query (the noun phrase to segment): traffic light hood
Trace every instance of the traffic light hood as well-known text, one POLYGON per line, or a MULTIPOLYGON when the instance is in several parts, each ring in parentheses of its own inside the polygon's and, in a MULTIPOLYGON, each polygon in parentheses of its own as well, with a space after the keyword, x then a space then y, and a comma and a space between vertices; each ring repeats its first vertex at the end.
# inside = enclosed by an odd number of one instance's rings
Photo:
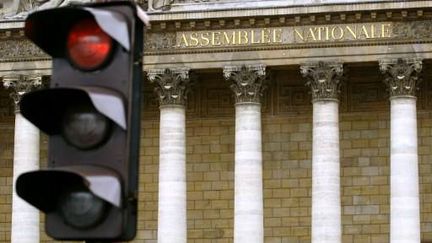
POLYGON ((103 200, 117 207, 121 207, 121 188, 120 177, 112 170, 106 168, 94 166, 70 166, 51 169, 27 172, 20 175, 16 182, 16 191, 19 196, 37 208, 44 212, 48 212, 55 210, 60 196, 78 187, 84 188, 103 200))
POLYGON ((17 195, 45 213, 46 233, 57 240, 94 241, 128 241, 135 237, 137 228, 140 148, 140 119, 143 73, 143 50, 145 34, 143 22, 139 17, 139 7, 135 1, 114 1, 86 4, 38 11, 29 15, 25 24, 25 34, 33 43, 52 57, 52 69, 49 87, 22 95, 20 103, 21 114, 34 125, 48 135, 47 169, 24 173, 18 177, 15 186, 17 195))
MULTIPOLYGON (((129 51, 131 43, 130 38, 130 28, 126 17, 119 12, 93 8, 85 7, 87 5, 81 5, 79 6, 73 6, 50 9, 39 11, 30 14, 26 20, 24 29, 26 36, 47 53, 53 57, 62 57, 65 55, 66 39, 71 26, 79 19, 87 17, 93 17, 104 32, 120 44, 125 50, 129 51)), ((119 3, 112 2, 114 3, 105 3, 100 5, 112 5, 114 6, 119 3)), ((93 7, 98 5, 92 4, 93 7)))
POLYGON ((125 131, 127 127, 126 122, 126 113, 124 103, 122 96, 118 93, 109 89, 97 87, 85 86, 80 87, 44 89, 29 93, 24 95, 20 103, 20 107, 22 115, 44 132, 49 135, 61 134, 63 117, 68 107, 72 107, 79 104, 93 106, 99 112, 111 120, 125 131))

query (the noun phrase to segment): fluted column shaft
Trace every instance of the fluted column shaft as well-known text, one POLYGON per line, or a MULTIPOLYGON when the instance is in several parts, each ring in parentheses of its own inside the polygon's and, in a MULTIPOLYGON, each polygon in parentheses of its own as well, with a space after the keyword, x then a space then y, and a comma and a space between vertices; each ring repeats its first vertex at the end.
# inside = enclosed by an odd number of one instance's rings
POLYGON ((416 100, 415 92, 418 81, 418 76, 422 68, 422 61, 417 59, 398 59, 396 60, 381 60, 380 65, 381 70, 386 76, 385 80, 390 92, 391 114, 391 138, 390 142, 391 158, 391 186, 390 235, 391 243, 420 243, 420 219, 418 155, 416 100))
POLYGON ((317 101, 313 103, 313 134, 312 177, 312 243, 318 242, 322 243, 326 242, 341 242, 341 212, 340 189, 340 162, 339 139, 338 103, 334 101, 317 101))
POLYGON ((3 82, 4 86, 12 90, 11 95, 15 103, 15 109, 16 113, 15 118, 14 141, 13 177, 12 212, 11 239, 11 243, 39 243, 40 239, 39 218, 39 211, 19 197, 16 193, 15 188, 15 184, 18 176, 25 172, 39 169, 39 162, 40 136, 39 129, 22 116, 19 110, 19 103, 22 95, 30 91, 34 88, 41 86, 41 77, 14 76, 12 77, 4 77, 3 82))
POLYGON ((17 195, 15 189, 15 183, 19 175, 26 172, 39 169, 39 142, 40 136, 39 129, 22 116, 21 113, 16 113, 15 118, 14 143, 13 178, 12 211, 11 243, 39 243, 39 210, 30 205, 17 195))
POLYGON ((341 210, 340 187, 340 157, 339 134, 339 108, 338 95, 340 91, 340 80, 343 74, 343 68, 342 64, 334 63, 320 63, 309 64, 301 66, 301 73, 308 80, 306 84, 311 88, 313 99, 313 137, 312 160, 312 243, 341 243, 341 210))
POLYGON ((236 121, 235 124, 235 186, 234 241, 235 243, 258 242, 263 242, 263 212, 262 157, 261 120, 261 108, 260 104, 237 104, 235 108, 236 121))
POLYGON ((264 83, 265 77, 265 67, 261 65, 253 65, 255 66, 231 67, 225 67, 224 72, 225 78, 231 82, 231 89, 233 90, 236 102, 235 109, 235 199, 234 211, 234 243, 262 243, 264 239, 263 212, 263 194, 262 171, 262 140, 261 117, 261 107, 260 98, 265 87, 264 83))
POLYGON ((149 80, 157 85, 155 89, 160 102, 160 141, 159 164, 159 186, 158 221, 158 243, 187 243, 187 204, 186 197, 187 193, 186 184, 186 141, 185 108, 186 96, 189 85, 189 70, 185 69, 168 69, 164 70, 151 70, 149 73, 149 80))
POLYGON ((187 242, 186 225, 186 175, 185 122, 185 108, 182 106, 164 106, 160 108, 160 132, 159 187, 158 233, 158 242, 164 243, 175 242, 187 242))

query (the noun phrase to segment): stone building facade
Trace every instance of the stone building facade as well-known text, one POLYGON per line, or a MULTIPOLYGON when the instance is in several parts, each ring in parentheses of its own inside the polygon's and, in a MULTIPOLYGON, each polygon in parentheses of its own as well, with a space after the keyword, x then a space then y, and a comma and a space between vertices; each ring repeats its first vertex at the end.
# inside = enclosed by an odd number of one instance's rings
MULTIPOLYGON (((361 243, 432 242, 432 2, 423 0, 365 1, 343 0, 314 1, 280 0, 208 0, 158 1, 141 1, 151 17, 151 26, 146 28, 143 72, 145 76, 143 92, 138 231, 135 242, 200 243, 255 242, 275 243, 326 242, 361 243)), ((0 76, 3 85, 0 89, 0 242, 54 242, 44 234, 43 219, 36 211, 19 201, 13 193, 13 179, 22 171, 46 166, 47 138, 24 119, 14 105, 22 94, 49 83, 51 59, 23 37, 23 19, 26 15, 24 6, 40 6, 55 1, 24 1, 11 0, 1 4, 0 39, 0 76)))

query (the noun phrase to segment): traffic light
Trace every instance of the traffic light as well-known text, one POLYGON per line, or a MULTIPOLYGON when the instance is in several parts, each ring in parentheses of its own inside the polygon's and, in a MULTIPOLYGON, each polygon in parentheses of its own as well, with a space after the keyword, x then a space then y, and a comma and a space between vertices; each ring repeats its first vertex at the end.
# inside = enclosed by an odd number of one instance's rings
POLYGON ((25 35, 53 58, 52 75, 49 88, 24 95, 20 103, 22 115, 49 136, 48 159, 48 168, 21 174, 16 183, 16 191, 19 196, 45 213, 46 233, 54 238, 61 240, 129 240, 134 238, 136 230, 140 120, 140 97, 142 76, 143 23, 137 16, 137 7, 134 3, 122 1, 84 5, 52 9, 36 12, 28 16, 25 25, 25 35))

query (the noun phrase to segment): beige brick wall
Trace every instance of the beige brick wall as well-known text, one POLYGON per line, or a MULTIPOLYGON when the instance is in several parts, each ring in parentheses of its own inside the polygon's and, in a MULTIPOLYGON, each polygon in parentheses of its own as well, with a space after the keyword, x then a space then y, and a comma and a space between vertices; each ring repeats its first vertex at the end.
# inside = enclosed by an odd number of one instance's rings
POLYGON ((13 153, 13 138, 14 134, 13 127, 11 127, 10 123, 7 124, 0 124, 0 242, 10 242, 10 231, 11 213, 10 215, 12 196, 11 197, 12 190, 12 175, 13 153))
MULTIPOLYGON (((389 105, 377 73, 368 74, 368 80, 359 78, 365 71, 353 68, 349 82, 342 90, 346 95, 341 97, 340 133, 341 143, 341 179, 343 243, 386 243, 389 238, 389 105)), ((263 127, 265 243, 295 243, 310 242, 311 208, 311 147, 312 121, 310 99, 297 71, 277 71, 263 105, 263 127)), ((194 86, 187 114, 187 153, 188 243, 219 243, 232 242, 233 235, 234 175, 234 113, 233 102, 227 84, 221 79, 222 74, 200 74, 204 81, 194 86)), ((157 219, 159 131, 157 104, 151 94, 151 89, 146 87, 142 125, 138 232, 135 242, 157 243, 157 219)), ((422 240, 432 241, 432 97, 432 85, 424 84, 418 100, 418 112, 422 234, 422 240)), ((11 188, 13 141, 13 120, 0 118, 0 242, 8 242, 10 232, 11 188)), ((46 138, 42 138, 42 160, 46 157, 46 138)), ((53 242, 43 232, 42 236, 43 242, 53 242)))
MULTIPOLYGON (((389 114, 384 112, 341 114, 341 183, 343 226, 343 242, 373 242, 380 243, 389 242, 389 114)), ((294 117, 264 117, 263 122, 265 233, 265 243, 280 242, 310 242, 311 206, 311 116, 305 115, 294 117)), ((233 230, 233 218, 234 122, 232 118, 224 119, 198 119, 188 122, 187 127, 188 139, 187 169, 188 189, 188 242, 232 242, 233 230)), ((157 153, 158 143, 157 124, 148 122, 144 126, 144 165, 141 169, 141 180, 144 184, 140 208, 140 232, 137 242, 143 239, 156 243, 157 225, 157 153)), ((432 127, 432 112, 419 112, 419 138, 422 214, 422 240, 432 240, 432 165, 431 161, 432 127)))

